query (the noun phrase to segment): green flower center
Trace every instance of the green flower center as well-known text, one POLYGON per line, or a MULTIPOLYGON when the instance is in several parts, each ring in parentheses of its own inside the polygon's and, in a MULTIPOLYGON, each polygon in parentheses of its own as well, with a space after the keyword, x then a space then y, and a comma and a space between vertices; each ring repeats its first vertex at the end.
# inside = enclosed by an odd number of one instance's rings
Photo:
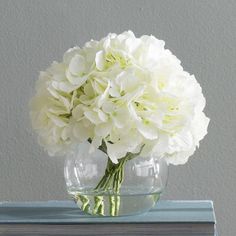
POLYGON ((123 69, 130 65, 131 64, 129 59, 127 59, 121 55, 117 53, 113 54, 112 53, 108 53, 106 56, 105 60, 106 60, 105 68, 107 69, 118 63, 120 65, 121 69, 123 69))

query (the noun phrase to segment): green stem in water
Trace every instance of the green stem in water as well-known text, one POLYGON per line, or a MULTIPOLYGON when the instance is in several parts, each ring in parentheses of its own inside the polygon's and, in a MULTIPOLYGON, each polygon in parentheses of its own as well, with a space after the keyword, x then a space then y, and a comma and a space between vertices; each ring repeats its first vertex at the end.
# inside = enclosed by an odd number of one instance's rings
POLYGON ((103 197, 101 196, 95 196, 94 201, 95 201, 95 205, 93 210, 93 214, 105 215, 104 214, 104 206, 103 197))
POLYGON ((119 171, 116 173, 116 177, 115 192, 116 196, 115 194, 116 199, 115 210, 115 216, 118 216, 119 215, 120 203, 120 190, 122 183, 124 180, 124 168, 127 161, 126 157, 125 159, 123 159, 121 164, 120 167, 119 171))
MULTIPOLYGON (((142 146, 139 153, 127 153, 126 157, 121 158, 117 164, 115 164, 111 161, 109 157, 104 175, 101 179, 97 185, 94 190, 98 192, 98 195, 99 193, 104 191, 106 195, 106 191, 111 191, 110 196, 110 215, 113 216, 117 216, 119 215, 120 203, 120 189, 122 184, 124 180, 124 168, 127 161, 131 160, 140 154, 144 146, 142 146)), ((94 197, 94 203, 93 214, 104 215, 104 197, 100 195, 94 197)), ((79 201, 80 199, 83 204, 81 209, 87 212, 88 212, 90 207, 88 198, 84 196, 84 199, 78 198, 79 201)), ((98 148, 102 151, 107 154, 107 148, 105 142, 103 141, 101 146, 98 148)), ((91 143, 91 139, 87 140, 91 143)))
POLYGON ((78 194, 77 194, 75 198, 76 202, 78 203, 80 201, 82 203, 81 208, 84 212, 89 213, 90 206, 89 201, 89 199, 85 196, 78 194))
MULTIPOLYGON (((95 190, 105 191, 110 189, 111 191, 109 199, 110 199, 110 215, 112 216, 116 216, 119 214, 120 202, 120 195, 119 197, 121 185, 124 179, 124 167, 126 162, 130 156, 121 159, 118 164, 114 164, 109 159, 108 162, 107 168, 103 177, 96 187, 95 190)), ((101 214, 98 209, 103 202, 102 197, 103 196, 99 196, 99 200, 96 199, 98 197, 95 197, 95 206, 94 209, 93 214, 101 214)))

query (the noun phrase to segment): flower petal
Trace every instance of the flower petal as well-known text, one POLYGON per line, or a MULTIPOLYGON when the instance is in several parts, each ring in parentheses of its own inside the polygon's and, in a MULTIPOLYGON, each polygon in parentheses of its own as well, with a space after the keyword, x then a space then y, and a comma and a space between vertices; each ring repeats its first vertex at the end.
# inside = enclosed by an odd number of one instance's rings
POLYGON ((69 70, 72 75, 80 75, 85 71, 86 65, 85 67, 86 63, 84 57, 78 54, 76 54, 71 60, 69 66, 69 70))
POLYGON ((73 134, 76 139, 77 139, 81 142, 88 140, 88 138, 91 138, 93 134, 91 127, 90 128, 86 127, 81 123, 75 123, 73 127, 73 134))
POLYGON ((100 124, 102 122, 100 118, 99 117, 97 112, 88 110, 89 111, 85 111, 84 114, 90 121, 91 122, 94 124, 100 124))
POLYGON ((104 69, 105 61, 105 55, 104 51, 100 50, 102 51, 97 52, 96 54, 95 61, 97 69, 101 71, 104 69))
POLYGON ((124 146, 119 143, 111 144, 108 142, 106 142, 108 156, 111 160, 112 162, 116 164, 118 163, 118 159, 119 159, 125 156, 126 155, 126 151, 124 146))
POLYGON ((102 137, 96 136, 95 136, 92 141, 92 142, 90 146, 89 153, 91 153, 95 152, 95 150, 99 148, 99 147, 102 143, 102 137))
POLYGON ((67 69, 66 74, 66 76, 68 80, 72 85, 76 85, 77 87, 78 88, 82 86, 86 81, 88 78, 87 76, 79 77, 81 76, 76 76, 72 75, 67 69))
POLYGON ((137 124, 137 128, 138 130, 146 139, 153 140, 158 138, 158 132, 156 128, 150 125, 143 123, 145 122, 141 122, 137 124))
POLYGON ((108 123, 103 123, 96 125, 95 129, 95 133, 96 135, 104 138, 108 136, 109 135, 112 128, 112 126, 111 122, 106 122, 108 123))

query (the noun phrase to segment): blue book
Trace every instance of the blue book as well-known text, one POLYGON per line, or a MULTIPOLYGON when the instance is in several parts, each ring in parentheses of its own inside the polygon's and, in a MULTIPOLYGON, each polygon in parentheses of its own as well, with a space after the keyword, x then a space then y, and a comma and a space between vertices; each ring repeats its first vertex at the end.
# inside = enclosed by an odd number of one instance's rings
POLYGON ((115 217, 96 217, 88 215, 79 210, 75 203, 71 201, 48 201, 46 202, 0 202, 0 235, 16 236, 31 235, 44 236, 48 235, 63 236, 77 235, 90 236, 94 235, 113 236, 117 236, 126 235, 131 236, 147 235, 170 236, 214 236, 216 223, 213 205, 212 201, 159 201, 157 205, 147 213, 135 216, 115 217))

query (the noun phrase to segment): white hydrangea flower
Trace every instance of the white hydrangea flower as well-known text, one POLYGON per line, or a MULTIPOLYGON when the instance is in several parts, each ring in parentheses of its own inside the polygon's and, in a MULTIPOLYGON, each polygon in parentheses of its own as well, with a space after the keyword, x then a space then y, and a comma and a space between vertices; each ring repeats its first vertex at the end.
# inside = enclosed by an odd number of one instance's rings
POLYGON ((165 157, 169 164, 184 164, 194 152, 200 141, 206 135, 209 120, 203 112, 205 101, 201 88, 194 76, 184 71, 178 59, 168 50, 164 48, 165 42, 157 39, 153 36, 143 36, 138 38, 129 30, 119 35, 111 34, 99 41, 90 41, 82 48, 76 47, 68 50, 65 54, 61 63, 54 62, 45 72, 41 72, 36 88, 37 92, 31 103, 31 115, 33 127, 38 131, 40 144, 52 155, 65 154, 73 149, 75 145, 88 139, 92 140, 91 151, 99 147, 103 140, 106 144, 108 156, 115 163, 129 152, 134 153, 139 152, 143 145, 142 155, 154 155, 159 158, 165 157))

